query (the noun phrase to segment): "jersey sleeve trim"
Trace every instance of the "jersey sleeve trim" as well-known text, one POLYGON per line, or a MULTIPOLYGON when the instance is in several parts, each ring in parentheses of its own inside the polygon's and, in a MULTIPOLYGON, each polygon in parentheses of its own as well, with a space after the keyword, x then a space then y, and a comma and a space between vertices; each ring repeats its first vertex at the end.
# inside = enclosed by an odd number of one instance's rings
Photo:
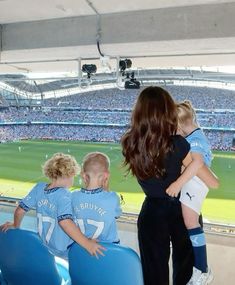
POLYGON ((23 209, 24 211, 28 212, 30 209, 25 203, 21 201, 19 204, 19 207, 23 209))
POLYGON ((68 219, 73 220, 73 216, 70 214, 64 214, 57 217, 58 222, 60 222, 60 221, 68 219))

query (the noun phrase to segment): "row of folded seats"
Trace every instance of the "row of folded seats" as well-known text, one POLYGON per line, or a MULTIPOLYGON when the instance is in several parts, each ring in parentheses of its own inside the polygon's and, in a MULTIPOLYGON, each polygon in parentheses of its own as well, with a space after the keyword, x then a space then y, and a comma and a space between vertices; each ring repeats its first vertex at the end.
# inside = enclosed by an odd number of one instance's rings
POLYGON ((98 258, 89 255, 87 251, 75 243, 70 247, 68 262, 62 259, 54 257, 43 244, 38 235, 34 232, 18 229, 7 230, 6 233, 0 232, 0 285, 143 285, 143 280, 140 260, 136 252, 129 248, 115 244, 101 243, 106 248, 105 255, 98 258))

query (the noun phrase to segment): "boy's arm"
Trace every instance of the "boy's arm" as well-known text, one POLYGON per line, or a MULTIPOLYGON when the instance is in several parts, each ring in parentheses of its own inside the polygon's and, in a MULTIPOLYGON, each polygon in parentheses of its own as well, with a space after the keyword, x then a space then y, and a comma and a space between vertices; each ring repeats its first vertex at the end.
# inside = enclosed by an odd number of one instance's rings
POLYGON ((19 228, 22 220, 26 212, 26 211, 19 206, 18 206, 15 211, 14 214, 14 222, 7 222, 4 224, 0 226, 1 231, 6 232, 8 229, 13 228, 19 228))
POLYGON ((16 228, 20 227, 21 222, 26 212, 33 208, 35 208, 36 204, 36 195, 38 187, 39 186, 42 184, 38 183, 33 188, 28 194, 28 195, 21 200, 18 207, 16 209, 14 213, 14 222, 7 222, 3 225, 0 228, 2 231, 6 231, 11 228, 16 228))
POLYGON ((15 211, 14 216, 14 226, 15 228, 19 228, 22 220, 26 212, 24 209, 19 206, 18 206, 15 211))
POLYGON ((183 172, 178 179, 169 186, 166 191, 167 194, 172 197, 177 197, 181 189, 185 183, 186 183, 195 176, 198 172, 198 171, 204 164, 202 155, 198 153, 188 153, 186 157, 185 157, 183 161, 183 165, 186 167, 183 172))
POLYGON ((207 187, 211 188, 216 189, 219 187, 219 180, 217 176, 205 165, 203 167, 198 170, 197 175, 207 186, 207 187))
POLYGON ((97 240, 93 240, 89 239, 82 234, 80 230, 76 225, 71 219, 64 219, 59 222, 59 224, 61 227, 65 232, 71 238, 77 243, 79 244, 87 250, 91 255, 95 255, 98 259, 98 254, 103 255, 104 255, 102 251, 103 250, 105 250, 106 249, 95 241, 97 240))
POLYGON ((87 250, 91 255, 95 255, 98 259, 98 254, 103 255, 102 250, 104 250, 104 248, 94 240, 91 240, 84 236, 80 230, 79 227, 77 227, 72 218, 73 214, 72 205, 71 200, 73 196, 71 193, 67 192, 66 193, 62 193, 62 195, 58 201, 57 210, 57 216, 58 222, 61 227, 68 236, 87 250))

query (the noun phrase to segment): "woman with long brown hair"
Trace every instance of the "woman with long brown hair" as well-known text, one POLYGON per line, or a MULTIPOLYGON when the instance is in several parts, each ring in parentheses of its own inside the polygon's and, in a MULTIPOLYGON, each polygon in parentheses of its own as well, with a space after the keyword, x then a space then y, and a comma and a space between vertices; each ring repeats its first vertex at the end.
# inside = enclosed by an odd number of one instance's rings
POLYGON ((131 126, 124 135, 122 139, 123 154, 125 159, 124 163, 136 178, 146 195, 138 220, 138 235, 145 285, 169 285, 169 269, 168 265, 170 253, 170 240, 172 244, 173 280, 173 285, 186 285, 190 278, 192 273, 193 261, 193 255, 191 243, 186 230, 182 216, 181 207, 178 197, 169 197, 165 191, 169 186, 173 182, 181 175, 181 165, 189 166, 191 162, 190 152, 190 146, 184 138, 176 134, 177 130, 177 111, 175 103, 167 91, 159 87, 148 87, 143 90, 139 96, 132 114, 131 126))

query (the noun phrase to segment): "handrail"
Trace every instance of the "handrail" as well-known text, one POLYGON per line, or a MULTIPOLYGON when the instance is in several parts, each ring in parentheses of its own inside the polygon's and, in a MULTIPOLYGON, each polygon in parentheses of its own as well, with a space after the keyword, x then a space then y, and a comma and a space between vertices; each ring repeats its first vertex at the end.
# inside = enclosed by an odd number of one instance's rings
MULTIPOLYGON (((235 237, 235 224, 230 224, 211 222, 204 222, 203 225, 205 232, 208 233, 216 235, 221 235, 226 236, 235 237)), ((137 222, 138 214, 124 212, 120 218, 117 220, 122 223, 136 224, 137 222)))
MULTIPOLYGON (((213 222, 204 222, 204 229, 206 233, 217 235, 221 235, 226 236, 235 237, 235 224, 229 224, 213 222)), ((118 222, 128 224, 135 224, 137 223, 138 215, 137 213, 124 212, 118 220, 118 222)), ((10 197, 0 196, 0 205, 12 206, 21 200, 20 198, 16 198, 10 197)))
POLYGON ((14 202, 18 202, 22 199, 21 198, 11 197, 5 196, 1 196, 0 194, 0 202, 12 202, 10 203, 14 202))

